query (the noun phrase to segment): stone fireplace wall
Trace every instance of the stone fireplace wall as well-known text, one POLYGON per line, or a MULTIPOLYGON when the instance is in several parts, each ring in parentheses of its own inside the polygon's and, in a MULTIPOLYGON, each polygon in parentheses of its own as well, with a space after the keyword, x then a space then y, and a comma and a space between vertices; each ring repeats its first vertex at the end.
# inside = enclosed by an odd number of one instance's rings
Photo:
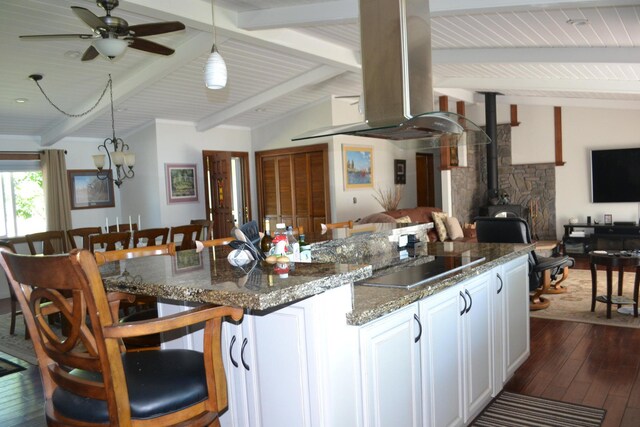
MULTIPOLYGON (((556 212, 555 199, 555 163, 549 163, 513 165, 511 154, 511 125, 498 125, 497 129, 498 149, 498 180, 500 192, 506 192, 509 196, 511 204, 520 204, 529 210, 529 222, 532 234, 535 240, 556 240, 555 221, 556 212)), ((478 215, 479 207, 487 204, 487 175, 486 148, 482 146, 468 146, 468 167, 452 169, 452 192, 453 214, 462 222, 473 222, 473 218, 478 215)))

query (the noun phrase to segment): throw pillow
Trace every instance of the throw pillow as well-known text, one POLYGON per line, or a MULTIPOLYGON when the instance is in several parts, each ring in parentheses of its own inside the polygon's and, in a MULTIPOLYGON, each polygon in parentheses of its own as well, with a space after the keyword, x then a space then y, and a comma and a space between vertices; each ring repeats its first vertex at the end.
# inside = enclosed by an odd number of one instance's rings
POLYGON ((442 242, 446 241, 448 236, 446 226, 444 222, 448 215, 446 212, 433 212, 432 215, 436 231, 438 235, 438 240, 442 242))
POLYGON ((409 215, 395 219, 396 223, 411 223, 412 221, 409 215))
POLYGON ((461 226, 459 220, 455 217, 447 217, 445 220, 445 225, 450 239, 453 240, 464 238, 464 234, 461 226))

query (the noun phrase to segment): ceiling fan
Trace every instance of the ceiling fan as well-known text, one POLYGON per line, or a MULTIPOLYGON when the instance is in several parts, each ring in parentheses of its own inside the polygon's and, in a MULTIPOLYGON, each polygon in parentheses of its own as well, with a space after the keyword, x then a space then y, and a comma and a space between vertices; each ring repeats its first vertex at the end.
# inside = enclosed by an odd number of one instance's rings
POLYGON ((59 34, 37 35, 21 35, 20 39, 57 38, 76 38, 93 40, 92 44, 83 54, 82 61, 92 60, 100 54, 112 59, 123 53, 127 46, 139 50, 162 55, 170 55, 174 53, 173 49, 139 37, 156 35, 185 29, 185 25, 178 21, 160 22, 135 25, 129 25, 126 20, 111 15, 111 11, 119 5, 119 0, 96 0, 97 5, 103 8, 106 12, 105 16, 99 17, 89 10, 83 7, 71 6, 72 11, 93 30, 93 34, 59 34))

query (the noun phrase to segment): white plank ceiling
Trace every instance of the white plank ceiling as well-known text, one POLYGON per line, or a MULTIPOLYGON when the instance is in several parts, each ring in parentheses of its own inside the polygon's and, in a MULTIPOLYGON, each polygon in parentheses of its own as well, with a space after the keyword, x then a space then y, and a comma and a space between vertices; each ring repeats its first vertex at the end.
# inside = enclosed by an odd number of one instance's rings
MULTIPOLYGON (((223 124, 252 128, 263 125, 330 96, 358 95, 362 90, 359 64, 360 50, 357 0, 217 0, 215 14, 219 50, 228 65, 229 86, 217 92, 204 88, 202 70, 211 46, 211 0, 122 0, 112 15, 126 19, 130 25, 176 19, 186 24, 187 30, 148 38, 177 50, 174 55, 167 57, 129 49, 113 62, 101 57, 83 63, 79 58, 91 41, 74 39, 28 41, 17 38, 24 34, 89 33, 90 29, 72 13, 70 6, 86 7, 101 17, 105 13, 90 0, 0 0, 0 136, 25 135, 37 137, 47 146, 66 136, 103 137, 109 134, 111 122, 108 102, 103 101, 91 113, 79 118, 68 118, 54 110, 27 75, 40 72, 45 76, 41 83, 48 96, 63 109, 74 114, 86 110, 95 103, 111 73, 116 109, 115 121, 118 134, 124 135, 156 118, 195 122, 199 131, 223 124), (29 102, 15 103, 17 98, 25 98, 29 102)), ((640 6, 637 0, 457 0, 431 0, 435 92, 470 102, 482 101, 477 91, 500 91, 499 102, 542 105, 576 105, 640 110, 640 6), (584 20, 582 25, 570 24, 571 20, 584 20)))

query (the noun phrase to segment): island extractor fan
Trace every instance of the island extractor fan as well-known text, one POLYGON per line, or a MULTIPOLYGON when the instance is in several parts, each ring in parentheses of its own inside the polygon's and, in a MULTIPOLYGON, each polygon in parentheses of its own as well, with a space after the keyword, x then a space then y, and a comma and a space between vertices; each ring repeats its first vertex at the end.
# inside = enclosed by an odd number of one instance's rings
POLYGON ((92 29, 93 33, 89 34, 56 34, 34 35, 21 35, 20 39, 78 38, 92 40, 92 45, 85 51, 82 57, 83 61, 92 60, 100 54, 112 59, 123 53, 127 46, 139 50, 162 55, 170 55, 174 53, 173 49, 140 37, 167 33, 186 29, 185 25, 177 21, 149 23, 130 26, 124 19, 111 15, 111 11, 119 5, 119 0, 97 0, 96 3, 106 11, 106 16, 99 17, 89 10, 83 7, 71 6, 72 11, 86 24, 92 29))

